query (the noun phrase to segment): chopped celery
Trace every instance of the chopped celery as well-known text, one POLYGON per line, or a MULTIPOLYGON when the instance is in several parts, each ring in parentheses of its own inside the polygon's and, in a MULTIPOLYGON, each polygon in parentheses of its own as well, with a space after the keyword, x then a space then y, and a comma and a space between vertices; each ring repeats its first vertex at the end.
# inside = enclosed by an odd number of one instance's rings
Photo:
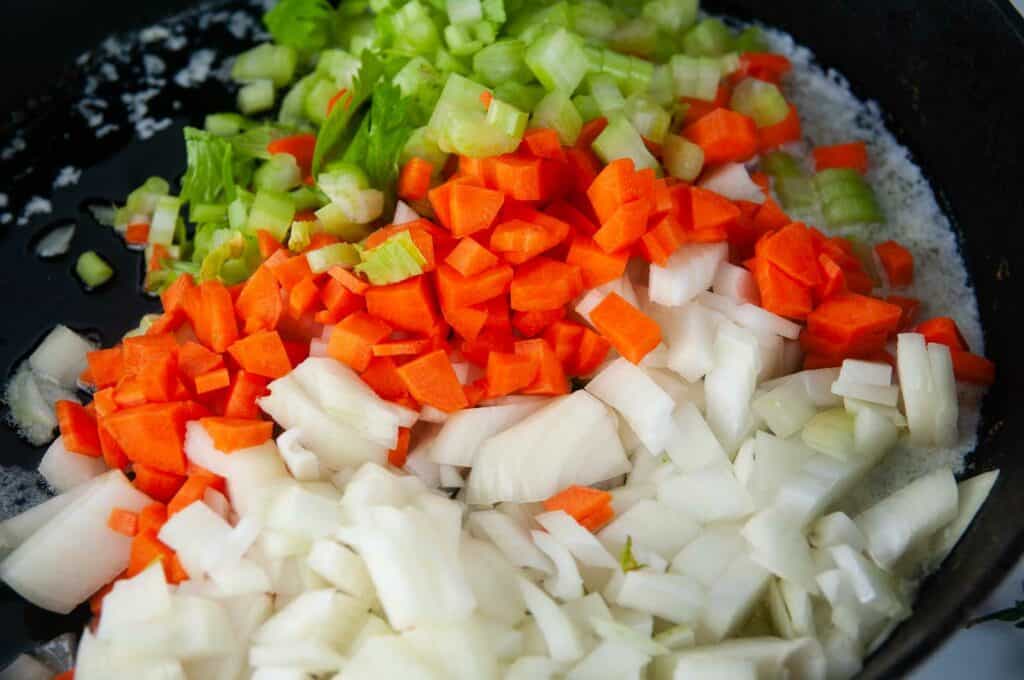
POLYGON ((326 201, 326 197, 320 192, 312 187, 305 186, 301 186, 290 192, 290 196, 294 204, 297 211, 304 211, 317 209, 324 205, 326 201))
POLYGON ((625 23, 616 28, 610 39, 611 45, 616 51, 643 56, 651 56, 656 50, 658 37, 657 26, 652 22, 638 18, 625 23))
POLYGON ((417 0, 412 0, 406 3, 391 16, 390 27, 393 32, 394 42, 394 47, 401 51, 413 54, 428 55, 432 54, 441 44, 440 36, 427 8, 417 0))
POLYGON ((467 27, 455 24, 446 26, 443 32, 446 43, 452 55, 459 57, 464 57, 472 55, 479 51, 483 46, 483 42, 475 38, 471 32, 467 27))
POLYGON ((282 87, 288 84, 293 79, 297 65, 298 57, 296 50, 288 46, 269 44, 260 45, 241 54, 237 57, 233 65, 231 75, 233 80, 240 83, 249 83, 265 80, 271 81, 276 87, 282 87))
POLYGON ((575 35, 564 29, 559 30, 539 38, 528 47, 525 56, 525 61, 538 80, 548 90, 561 90, 568 96, 573 93, 589 69, 588 57, 581 40, 575 35))
POLYGON ((701 147, 678 135, 668 134, 663 143, 663 160, 665 168, 669 175, 688 182, 694 181, 699 175, 703 167, 704 155, 701 147))
POLYGON ((427 60, 420 57, 414 57, 393 77, 392 81, 400 90, 403 97, 418 97, 428 108, 434 105, 440 90, 440 84, 438 72, 427 60))
POLYGON ((813 207, 817 200, 817 195, 814 184, 804 171, 798 160, 785 152, 777 151, 765 155, 761 162, 762 170, 773 177, 775 191, 781 202, 784 209, 789 210, 813 207))
POLYGON ((716 97, 721 74, 721 66, 717 59, 702 57, 700 58, 679 54, 671 58, 670 65, 675 86, 675 96, 680 97, 689 97, 712 102, 716 97))
POLYGON ((252 202, 240 197, 228 205, 228 220, 229 226, 233 229, 241 229, 247 226, 248 220, 248 214, 252 202))
POLYGON ((882 222, 883 216, 872 189, 863 177, 856 170, 845 168, 835 168, 818 172, 814 179, 814 184, 822 200, 822 213, 829 226, 838 227, 861 223, 882 222))
POLYGON ((648 88, 647 94, 656 102, 662 106, 667 107, 676 102, 675 87, 671 68, 666 64, 659 64, 653 67, 652 76, 648 88))
POLYGON ((294 217, 295 209, 294 203, 287 194, 268 190, 258 190, 248 212, 246 228, 249 233, 255 234, 257 230, 263 229, 271 233, 278 240, 282 242, 294 217))
POLYGON ((77 275, 89 289, 96 288, 109 280, 113 275, 113 269, 95 252, 90 250, 85 252, 80 255, 76 262, 75 269, 77 275))
POLYGON ((805 171, 798 160, 793 156, 784 152, 778 151, 774 151, 764 156, 761 161, 761 167, 763 171, 770 175, 777 177, 802 177, 806 175, 805 171))
POLYGON ((413 157, 419 157, 433 164, 435 168, 443 167, 449 155, 440 149, 425 125, 413 131, 403 150, 399 161, 403 164, 413 157))
POLYGON ((755 26, 749 26, 736 37, 733 48, 739 53, 756 52, 764 52, 768 51, 768 46, 763 37, 761 29, 755 26))
POLYGON ((359 241, 367 235, 367 228, 363 225, 356 224, 351 220, 340 206, 334 203, 329 203, 319 209, 315 213, 325 232, 338 237, 346 241, 353 242, 359 241))
POLYGON ((496 40, 500 28, 495 22, 485 21, 478 22, 471 26, 472 33, 475 39, 479 41, 484 45, 489 45, 496 40))
POLYGON ((650 98, 643 95, 633 95, 626 100, 623 111, 635 129, 639 132, 641 136, 658 144, 662 143, 669 130, 671 119, 671 115, 650 98))
POLYGON ((218 113, 206 115, 204 123, 204 130, 218 136, 227 137, 238 134, 251 127, 253 122, 241 115, 234 113, 218 113))
POLYGON ((579 113, 583 121, 589 121, 601 117, 601 111, 592 95, 577 95, 571 100, 579 113))
POLYGON ((336 86, 335 90, 343 88, 351 88, 362 63, 359 58, 344 50, 338 49, 330 49, 322 52, 319 56, 316 68, 316 72, 330 78, 336 86))
POLYGON ((500 84, 496 87, 494 92, 494 96, 513 105, 522 110, 532 110, 544 96, 546 92, 540 85, 526 85, 513 81, 500 84))
POLYGON ((168 196, 161 196, 156 203, 152 221, 150 223, 150 228, 148 238, 149 243, 168 245, 172 244, 182 202, 179 198, 168 196))
POLYGON ((317 125, 321 125, 327 120, 327 111, 331 100, 336 96, 340 89, 333 80, 319 75, 311 82, 306 89, 303 105, 303 115, 317 125))
POLYGON ((427 261, 413 241, 408 231, 404 231, 392 236, 383 243, 373 249, 362 252, 362 262, 355 268, 357 272, 364 274, 373 285, 387 285, 399 282, 423 273, 423 267, 427 261))
POLYGON ((621 112, 625 104, 625 100, 619 88, 611 76, 603 74, 592 74, 587 78, 589 91, 602 115, 609 116, 621 112))
POLYGON ((488 122, 486 114, 471 113, 453 116, 447 127, 447 151, 475 158, 482 158, 510 153, 518 148, 521 136, 512 135, 488 122))
POLYGON ((263 163, 256 171, 254 177, 254 185, 257 190, 264 189, 280 192, 286 192, 299 186, 302 182, 302 172, 294 156, 287 153, 279 153, 263 163))
POLYGON ((554 91, 549 93, 538 103, 533 112, 531 122, 533 126, 551 128, 558 132, 561 143, 566 146, 572 146, 579 135, 583 124, 583 120, 573 103, 565 93, 558 91, 554 91))
POLYGON ((488 21, 494 22, 500 24, 504 23, 507 19, 504 0, 482 0, 482 4, 484 15, 488 21))
POLYGON ((648 168, 660 172, 661 166, 647 148, 637 130, 622 116, 614 116, 609 120, 609 124, 593 143, 592 148, 605 163, 621 158, 627 158, 632 159, 637 170, 648 168))
POLYGON ((287 245, 288 249, 295 253, 298 253, 308 248, 317 223, 313 221, 302 220, 293 222, 289 231, 287 245))
POLYGON ((751 118, 755 121, 758 127, 768 127, 781 122, 786 119, 789 114, 789 105, 776 85, 754 78, 745 78, 734 88, 730 102, 730 108, 751 118))
POLYGON ((662 29, 674 33, 689 27, 697 20, 698 0, 650 0, 643 5, 643 16, 653 21, 662 29))
POLYGON ((369 179, 365 172, 357 165, 343 161, 333 161, 327 165, 317 178, 317 182, 323 192, 333 200, 335 195, 353 190, 367 189, 370 185, 369 179))
POLYGON ((525 42, 530 42, 545 30, 561 28, 568 28, 572 26, 572 18, 569 3, 562 1, 546 7, 539 7, 535 5, 531 9, 518 14, 507 26, 507 32, 511 35, 522 38, 525 42))
POLYGON ((721 20, 713 18, 706 18, 691 28, 683 37, 683 49, 690 56, 719 56, 733 50, 734 38, 732 32, 721 20))
POLYGON ((615 30, 618 22, 614 11, 603 3, 588 0, 574 4, 572 11, 572 22, 574 30, 589 39, 601 41, 608 39, 615 30))
POLYGON ((446 0, 446 8, 448 17, 451 24, 469 24, 481 21, 484 15, 483 8, 480 0, 446 0))
POLYGON ((153 213, 160 198, 169 194, 170 187, 167 181, 159 177, 150 177, 142 185, 131 192, 128 196, 124 207, 115 217, 115 226, 125 226, 136 215, 143 215, 149 217, 153 213))
POLYGON ((242 87, 238 92, 237 101, 238 107, 241 112, 247 115, 263 112, 273 108, 274 102, 274 83, 270 80, 256 80, 242 87))
POLYGON ((309 120, 305 113, 305 103, 311 89, 319 78, 317 74, 312 73, 303 77, 290 88, 282 99, 277 119, 280 124, 296 127, 303 126, 309 120))
POLYGON ((492 87, 496 87, 510 81, 523 82, 529 79, 532 75, 524 60, 526 46, 522 41, 514 39, 498 41, 485 47, 476 53, 473 58, 473 67, 474 71, 484 83, 492 87))
POLYGON ((264 22, 276 42, 281 45, 288 45, 304 52, 315 52, 324 48, 330 39, 335 18, 334 10, 331 3, 326 0, 282 0, 264 15, 264 22))
POLYGON ((335 266, 350 268, 358 264, 361 260, 358 250, 352 245, 348 243, 335 243, 307 252, 306 257, 311 270, 315 274, 323 273, 335 266))
POLYGON ((526 113, 511 105, 499 99, 493 99, 487 111, 486 120, 488 124, 513 137, 521 137, 525 131, 529 118, 526 113))
POLYGON ((191 221, 198 224, 200 223, 223 222, 227 220, 228 214, 228 206, 225 204, 216 204, 206 203, 204 204, 192 204, 189 209, 189 216, 191 221))

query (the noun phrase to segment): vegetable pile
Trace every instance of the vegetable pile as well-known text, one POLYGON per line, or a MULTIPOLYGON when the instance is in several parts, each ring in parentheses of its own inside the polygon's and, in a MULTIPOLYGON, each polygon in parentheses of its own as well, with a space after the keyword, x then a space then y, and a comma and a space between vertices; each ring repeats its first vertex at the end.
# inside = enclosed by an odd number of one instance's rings
MULTIPOLYGON (((88 601, 95 617, 80 639, 75 678, 534 678, 847 677, 909 612, 915 582, 949 554, 996 480, 995 472, 958 483, 948 468, 925 476, 853 517, 838 509, 845 494, 899 443, 945 447, 957 442, 958 381, 990 385, 994 365, 971 351, 951 318, 915 319, 912 253, 894 240, 871 245, 836 230, 884 219, 869 182, 867 147, 856 142, 812 150, 813 174, 801 156, 800 115, 783 95, 787 58, 765 52, 755 28, 736 34, 716 18, 698 18, 696 1, 535 3, 465 0, 327 4, 326 0, 283 0, 264 19, 275 40, 238 56, 233 68, 240 112, 209 115, 204 130, 186 128, 187 169, 176 197, 167 181, 151 177, 117 211, 114 225, 128 244, 147 249, 146 290, 160 295, 162 307, 116 346, 100 350, 61 326, 36 351, 8 390, 16 419, 39 440, 60 429, 39 470, 60 495, 0 525, 7 549, 0 577, 30 602, 63 614, 88 601), (820 210, 821 231, 786 212, 820 210), (93 394, 84 406, 70 392, 77 381, 93 394)), ((94 253, 77 268, 89 286, 112 274, 94 253)))

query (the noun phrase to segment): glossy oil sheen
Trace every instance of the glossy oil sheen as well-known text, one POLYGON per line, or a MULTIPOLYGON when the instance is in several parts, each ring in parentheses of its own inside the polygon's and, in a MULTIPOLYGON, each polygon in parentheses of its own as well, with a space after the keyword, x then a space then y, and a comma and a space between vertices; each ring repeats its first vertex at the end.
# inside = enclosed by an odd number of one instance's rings
MULTIPOLYGON (((989 355, 998 365, 998 380, 985 403, 983 423, 970 472, 1001 468, 1000 480, 969 532, 940 571, 923 585, 913 615, 867 663, 862 678, 899 678, 963 622, 966 611, 1000 580, 1024 549, 1024 363, 1019 359, 1021 310, 1024 297, 1024 165, 1022 161, 1024 106, 1024 23, 1009 3, 992 0, 949 0, 933 3, 892 0, 757 2, 753 0, 708 1, 704 9, 777 26, 814 51, 822 65, 842 71, 860 98, 878 100, 895 135, 911 150, 956 226, 979 302, 989 355)), ((97 3, 63 0, 7 0, 0 9, 5 34, 0 43, 0 63, 8 64, 0 94, 0 148, 19 126, 34 153, 32 163, 56 172, 71 155, 78 167, 89 168, 80 185, 60 192, 53 214, 24 226, 0 225, 0 310, 0 371, 4 376, 51 324, 62 321, 74 327, 100 329, 105 342, 112 342, 156 305, 138 295, 139 255, 125 249, 115 234, 99 227, 79 209, 85 200, 120 198, 150 173, 174 178, 183 167, 182 123, 200 124, 205 112, 231 106, 230 97, 213 81, 197 89, 181 109, 163 113, 174 117, 175 126, 145 143, 132 142, 128 132, 97 140, 67 113, 81 87, 82 68, 74 67, 74 57, 114 32, 134 30, 195 4, 179 0, 143 3, 113 0, 97 3), (98 249, 120 273, 103 295, 85 295, 70 274, 77 252, 98 249), (36 231, 62 217, 81 221, 69 254, 44 263, 29 253, 36 231)), ((25 605, 7 588, 0 590, 0 665, 26 646, 80 625, 84 612, 72 620, 57 618, 25 605)), ((0 192, 48 195, 53 175, 0 159, 0 192)), ((42 454, 0 427, 0 447, 6 464, 33 465, 42 454)), ((211 31, 202 42, 231 51, 231 36, 211 31)))

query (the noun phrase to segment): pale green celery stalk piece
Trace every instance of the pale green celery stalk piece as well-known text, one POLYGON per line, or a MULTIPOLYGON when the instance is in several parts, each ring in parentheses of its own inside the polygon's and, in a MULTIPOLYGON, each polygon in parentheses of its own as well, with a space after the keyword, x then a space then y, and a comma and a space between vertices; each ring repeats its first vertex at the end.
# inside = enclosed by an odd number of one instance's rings
POLYGON ((113 275, 114 271, 96 252, 91 250, 85 252, 80 255, 76 262, 75 269, 76 273, 86 286, 91 289, 99 286, 108 281, 113 275))

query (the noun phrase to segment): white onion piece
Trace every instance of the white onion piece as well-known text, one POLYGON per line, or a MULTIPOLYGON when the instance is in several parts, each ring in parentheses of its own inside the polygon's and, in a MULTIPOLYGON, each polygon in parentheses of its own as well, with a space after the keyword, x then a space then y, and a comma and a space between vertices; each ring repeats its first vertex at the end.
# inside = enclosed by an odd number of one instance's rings
POLYGON ((773 579, 769 585, 767 598, 767 602, 772 619, 776 629, 783 638, 794 639, 815 635, 815 628, 812 599, 807 591, 789 581, 777 579, 773 579))
POLYGON ((889 568, 914 544, 930 536, 956 518, 958 507, 958 492, 954 476, 948 467, 923 476, 867 509, 854 519, 866 538, 869 553, 884 568, 889 568))
POLYGON ((297 429, 284 431, 276 440, 280 454, 292 476, 299 481, 310 481, 320 479, 321 473, 318 460, 315 455, 301 444, 302 432, 297 429))
POLYGON ((228 542, 232 528, 227 522, 204 503, 197 501, 171 516, 158 532, 158 539, 177 552, 182 565, 189 574, 196 577, 216 566, 222 545, 228 542))
POLYGON ((0 578, 26 599, 40 607, 60 613, 67 613, 119 574, 128 564, 131 539, 108 528, 107 521, 111 511, 116 508, 137 512, 150 503, 150 499, 132 486, 120 471, 111 471, 99 477, 88 489, 25 541, 0 564, 0 578))
POLYGON ((729 464, 721 464, 680 475, 669 477, 658 484, 658 500, 663 503, 687 514, 702 523, 740 519, 749 515, 755 510, 751 496, 736 478, 729 464))
POLYGON ((759 334, 774 334, 790 340, 796 340, 799 336, 802 327, 795 323, 751 303, 747 303, 740 306, 735 312, 732 317, 735 322, 759 334))
POLYGON ((712 285, 712 289, 715 294, 729 298, 738 303, 746 303, 757 304, 759 297, 758 289, 752 274, 744 268, 732 264, 723 260, 716 272, 712 285))
POLYGON ((433 667, 419 656, 409 642, 402 637, 392 636, 374 636, 365 641, 354 656, 344 666, 344 676, 346 680, 380 680, 384 678, 399 678, 407 680, 442 680, 446 677, 441 668, 433 667))
POLYGON ((809 543, 816 548, 824 548, 839 545, 848 545, 857 550, 862 550, 866 545, 866 540, 863 534, 850 517, 842 512, 834 512, 819 519, 813 524, 808 534, 809 543))
POLYGON ((745 166, 741 163, 725 163, 705 174, 701 181, 699 186, 734 201, 742 200, 762 204, 765 200, 763 189, 752 180, 745 166))
POLYGON ((515 627, 525 618, 526 610, 525 604, 519 593, 517 582, 519 573, 502 553, 490 543, 464 535, 460 547, 460 557, 464 566, 464 570, 477 602, 479 613, 493 620, 515 627))
POLYGON ((517 658, 505 671, 505 680, 554 680, 559 674, 565 665, 547 657, 531 656, 517 658))
POLYGON ((349 548, 327 539, 321 539, 314 542, 311 550, 306 558, 307 565, 316 573, 335 588, 357 599, 372 600, 373 594, 373 585, 363 560, 349 548))
POLYGON ((933 385, 935 390, 934 435, 934 444, 941 447, 950 447, 956 444, 958 436, 957 426, 959 414, 959 406, 956 382, 950 351, 946 345, 930 342, 927 347, 933 385))
POLYGON ((706 413, 708 423, 725 450, 735 450, 751 423, 750 402, 757 384, 757 378, 760 371, 760 354, 756 338, 749 332, 727 323, 719 325, 715 339, 713 367, 705 379, 706 413))
POLYGON ((429 455, 432 461, 443 464, 464 467, 471 467, 482 444, 489 438, 519 422, 540 408, 547 400, 533 400, 504 406, 485 407, 462 410, 448 417, 433 443, 429 455))
POLYGON ((457 625, 421 627, 402 635, 420 657, 435 667, 444 669, 446 678, 453 680, 498 680, 500 676, 497 655, 485 630, 486 623, 475 617, 472 621, 457 625))
POLYGON ((76 486, 91 480, 106 471, 107 467, 102 457, 93 457, 67 451, 63 444, 63 437, 58 437, 50 446, 40 462, 38 470, 49 485, 59 492, 64 492, 76 486))
POLYGON ((672 678, 684 678, 688 680, 721 680, 727 678, 731 680, 758 680, 757 668, 752 661, 736 658, 724 658, 709 654, 688 656, 677 660, 674 666, 672 678))
POLYGON ((400 225, 414 222, 421 217, 404 201, 397 201, 392 222, 393 225, 400 225))
POLYGON ((839 381, 879 386, 887 386, 891 384, 893 371, 891 365, 880 362, 872 362, 854 359, 845 359, 840 370, 839 381))
POLYGON ((579 631, 565 613, 538 587, 524 578, 519 578, 519 589, 527 608, 533 616, 542 634, 551 659, 564 662, 573 661, 582 657, 585 651, 579 631))
POLYGON ((714 359, 713 349, 716 330, 721 317, 716 313, 696 303, 689 303, 669 315, 669 319, 661 324, 669 348, 668 367, 688 382, 695 383, 705 376, 712 368, 714 359))
POLYGON ((899 388, 894 385, 887 385, 883 386, 852 382, 840 379, 831 385, 831 392, 839 397, 850 398, 890 407, 895 407, 899 400, 899 388))
POLYGON ((800 431, 806 423, 814 417, 817 410, 800 381, 789 380, 755 398, 752 404, 753 411, 762 418, 775 435, 782 438, 788 438, 800 431))
POLYGON ((583 596, 583 582, 575 561, 566 547, 557 541, 548 533, 541 531, 532 531, 531 535, 535 545, 551 560, 555 567, 555 573, 544 580, 543 585, 545 590, 553 597, 563 600, 573 600, 583 596))
POLYGON ((672 414, 675 405, 671 399, 644 370, 624 359, 620 358, 611 363, 597 374, 587 385, 586 391, 595 396, 614 409, 628 422, 632 430, 651 453, 658 454, 664 450, 673 432, 672 414))
MULTIPOLYGON (((726 641, 679 653, 676 658, 688 660, 705 658, 741 660, 754 664, 756 678, 802 678, 808 680, 824 680, 826 663, 820 644, 814 638, 802 638, 795 640, 786 640, 768 637, 754 637, 726 641)), ((727 677, 731 680, 732 676, 704 676, 705 678, 720 677, 727 677)), ((737 675, 736 678, 745 678, 750 676, 737 675)), ((691 678, 685 674, 680 677, 691 678)))
POLYGON ((711 287, 719 265, 727 259, 728 245, 723 243, 687 244, 670 257, 665 267, 651 264, 649 293, 651 301, 664 306, 677 307, 693 299, 699 293, 711 287))
POLYGON ((768 570, 753 561, 745 554, 740 554, 733 559, 725 570, 716 577, 708 589, 706 606, 701 614, 698 630, 702 638, 719 641, 733 634, 736 630, 749 616, 754 607, 760 600, 771 579, 771 575, 768 570))
POLYGON ((651 657, 630 645, 618 640, 604 640, 566 674, 566 680, 620 680, 626 678, 639 678, 651 657))
POLYGON ((316 358, 322 358, 329 357, 328 346, 329 342, 315 338, 310 341, 309 356, 316 358))
POLYGON ((904 333, 897 336, 897 364, 905 414, 909 425, 911 441, 916 444, 928 445, 934 441, 936 420, 937 400, 936 390, 931 373, 931 363, 924 336, 914 333, 904 333))
POLYGON ((484 443, 477 457, 468 481, 467 500, 470 504, 488 504, 501 501, 530 502, 543 500, 573 484, 588 485, 607 480, 628 472, 630 465, 617 435, 615 417, 602 403, 587 392, 582 390, 549 401, 544 407, 484 443))
POLYGON ((254 667, 288 668, 299 670, 309 673, 323 674, 338 671, 345 665, 345 658, 330 646, 320 642, 309 640, 298 640, 285 643, 256 644, 250 647, 248 661, 254 667))
POLYGON ((618 566, 618 562, 614 558, 592 533, 582 526, 571 516, 561 510, 536 515, 535 519, 554 539, 566 547, 572 555, 582 563, 588 566, 614 568, 618 566))
POLYGON ((0 543, 6 551, 14 549, 62 511, 75 500, 84 494, 90 487, 96 483, 95 479, 48 499, 0 523, 0 543))
POLYGON ((51 441, 58 424, 53 405, 44 397, 40 385, 40 379, 23 363, 7 385, 3 397, 9 408, 9 418, 21 435, 34 445, 39 446, 51 441))
POLYGON ((762 511, 750 519, 741 532, 752 548, 751 559, 781 578, 793 581, 813 594, 817 593, 816 570, 806 538, 802 534, 800 522, 793 519, 787 512, 774 507, 762 511))
POLYGON ((879 568, 874 562, 862 556, 860 552, 846 545, 838 545, 828 549, 829 554, 839 569, 844 573, 860 604, 878 611, 888 617, 896 618, 905 614, 907 609, 895 587, 891 575, 879 568))
POLYGON ((995 470, 977 475, 958 484, 958 508, 956 518, 938 533, 932 541, 933 561, 940 564, 952 550, 966 531, 976 514, 981 507, 998 478, 999 472, 995 470))
POLYGON ((314 641, 334 647, 342 648, 352 641, 363 625, 368 614, 363 601, 332 589, 311 590, 298 596, 272 616, 253 633, 252 642, 256 644, 277 645, 285 642, 314 641))
POLYGON ((621 606, 649 613, 674 623, 692 623, 696 621, 705 602, 706 595, 702 587, 685 577, 671 573, 655 573, 644 570, 635 570, 625 573, 616 595, 615 602, 621 606))
POLYGON ((692 517, 665 504, 654 500, 641 500, 622 514, 618 514, 613 521, 599 532, 598 537, 613 555, 618 554, 626 544, 627 538, 631 539, 634 550, 641 548, 652 550, 666 560, 670 560, 700 532, 699 526, 692 517))
POLYGON ((40 376, 48 378, 65 387, 72 388, 76 386, 80 375, 88 366, 86 354, 95 349, 94 344, 63 325, 57 325, 29 357, 28 362, 33 372, 40 376))

